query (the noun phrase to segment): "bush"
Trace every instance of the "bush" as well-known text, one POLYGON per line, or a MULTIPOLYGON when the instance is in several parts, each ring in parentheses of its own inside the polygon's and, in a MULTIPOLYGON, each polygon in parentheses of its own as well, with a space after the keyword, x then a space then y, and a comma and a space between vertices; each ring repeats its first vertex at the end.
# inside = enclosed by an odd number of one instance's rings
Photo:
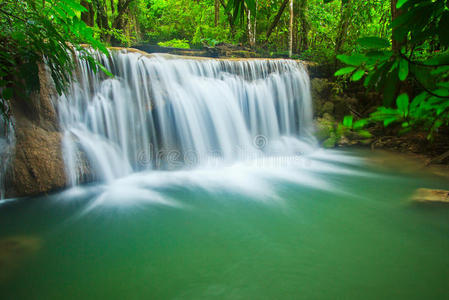
POLYGON ((186 49, 190 49, 190 46, 187 40, 183 39, 184 40, 176 39, 172 39, 172 40, 164 42, 159 42, 158 45, 162 47, 168 47, 186 49))

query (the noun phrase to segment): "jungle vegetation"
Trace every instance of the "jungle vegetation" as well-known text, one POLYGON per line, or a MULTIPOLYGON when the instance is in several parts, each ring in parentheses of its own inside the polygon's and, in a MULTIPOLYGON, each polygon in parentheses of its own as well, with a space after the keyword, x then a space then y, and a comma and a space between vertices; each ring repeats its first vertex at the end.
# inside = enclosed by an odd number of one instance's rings
POLYGON ((36 90, 37 62, 46 62, 60 94, 70 80, 74 65, 73 54, 75 50, 96 69, 105 69, 94 61, 84 43, 107 54, 106 46, 111 45, 129 46, 147 43, 179 48, 192 48, 213 47, 222 43, 228 43, 248 48, 266 57, 281 56, 332 64, 336 75, 349 82, 362 80, 365 87, 379 92, 383 97, 383 104, 368 118, 354 121, 352 117, 345 118, 345 126, 355 129, 361 128, 373 122, 381 122, 386 126, 400 123, 404 131, 425 128, 429 133, 429 138, 442 126, 447 126, 449 121, 449 0, 203 0, 0 0, 0 69, 1 111, 3 115, 9 115, 7 101, 18 91, 36 90))

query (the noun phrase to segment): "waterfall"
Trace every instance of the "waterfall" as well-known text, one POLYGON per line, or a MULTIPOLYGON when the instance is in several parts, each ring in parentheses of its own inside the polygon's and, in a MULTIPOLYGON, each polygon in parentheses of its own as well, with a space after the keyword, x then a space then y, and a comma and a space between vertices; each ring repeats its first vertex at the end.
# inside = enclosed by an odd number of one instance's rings
MULTIPOLYGON (((15 137, 14 133, 13 122, 5 120, 5 117, 0 113, 0 199, 4 199, 5 197, 7 171, 11 161, 13 157, 12 155, 15 142, 15 137)), ((7 105, 6 102, 1 102, 4 100, 0 99, 0 102, 5 105, 7 105)))
POLYGON ((98 60, 115 75, 111 78, 93 72, 87 63, 80 61, 76 82, 72 84, 70 91, 61 97, 57 103, 61 126, 64 131, 63 149, 68 177, 74 186, 89 174, 99 181, 109 181, 144 169, 160 169, 183 168, 216 162, 223 163, 259 157, 282 155, 297 155, 311 147, 313 140, 311 133, 312 121, 312 110, 307 72, 300 62, 289 60, 236 60, 190 59, 164 55, 146 56, 138 53, 122 50, 113 52, 109 58, 98 53, 98 60))

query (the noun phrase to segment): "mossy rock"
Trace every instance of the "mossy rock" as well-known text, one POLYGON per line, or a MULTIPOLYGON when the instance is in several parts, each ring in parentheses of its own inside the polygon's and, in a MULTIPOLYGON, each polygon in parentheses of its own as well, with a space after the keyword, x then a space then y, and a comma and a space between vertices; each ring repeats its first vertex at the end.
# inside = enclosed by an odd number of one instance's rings
POLYGON ((335 148, 335 147, 337 144, 338 139, 336 135, 332 133, 330 137, 323 141, 322 146, 325 148, 335 148))
POLYGON ((324 119, 325 118, 321 118, 317 120, 316 127, 315 136, 319 142, 326 140, 331 137, 331 136, 335 131, 334 124, 332 121, 324 119))

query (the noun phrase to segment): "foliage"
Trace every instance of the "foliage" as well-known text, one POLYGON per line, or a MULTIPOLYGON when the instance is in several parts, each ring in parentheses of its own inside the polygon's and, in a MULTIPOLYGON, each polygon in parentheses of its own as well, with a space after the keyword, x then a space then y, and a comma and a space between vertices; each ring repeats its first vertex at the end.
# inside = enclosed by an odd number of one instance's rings
MULTIPOLYGON (((1 98, 9 99, 13 96, 12 85, 27 86, 28 91, 37 89, 37 62, 45 61, 56 84, 58 92, 62 92, 66 83, 70 80, 74 64, 72 57, 75 50, 95 68, 99 67, 81 43, 86 43, 106 53, 107 51, 97 39, 112 45, 129 45, 148 42, 170 47, 183 48, 213 46, 223 42, 249 46, 262 53, 283 56, 289 55, 290 23, 290 13, 293 21, 292 34, 293 58, 306 59, 328 64, 334 68, 345 65, 334 74, 350 81, 363 81, 366 88, 382 92, 384 103, 368 119, 351 122, 347 118, 339 131, 356 131, 373 122, 381 122, 386 126, 400 123, 404 131, 420 126, 429 130, 430 136, 441 126, 449 123, 449 30, 449 0, 294 0, 292 13, 287 7, 288 0, 43 0, 3 0, 0 4, 0 80, 1 98)), ((7 105, 1 104, 0 109, 7 114, 7 105)))
MULTIPOLYGON (((15 93, 28 92, 39 89, 38 72, 37 64, 45 61, 58 92, 61 93, 71 78, 75 65, 73 57, 76 50, 81 59, 87 60, 93 69, 104 68, 96 62, 89 52, 81 43, 86 43, 97 49, 107 53, 107 49, 93 37, 93 30, 80 20, 80 13, 86 9, 74 0, 48 0, 44 1, 22 0, 4 0, 0 5, 0 87, 1 93, 0 97, 4 100, 10 100, 13 96, 13 86, 15 93)), ((8 116, 8 105, 2 101, 0 106, 2 114, 8 116)))
POLYGON ((368 120, 374 122, 381 121, 386 126, 395 123, 401 123, 404 132, 417 127, 421 127, 429 130, 429 139, 443 125, 449 125, 449 33, 448 29, 449 21, 449 0, 403 0, 397 2, 397 7, 402 13, 392 21, 393 34, 391 42, 387 39, 376 37, 368 37, 358 40, 360 51, 351 55, 339 55, 338 59, 349 66, 338 70, 334 75, 341 76, 350 76, 353 81, 360 80, 365 74, 364 87, 372 88, 382 92, 384 99, 384 106, 380 107, 371 116, 368 120))
POLYGON ((172 40, 164 42, 159 42, 158 45, 164 47, 169 47, 186 49, 190 49, 190 45, 188 44, 187 40, 172 39, 172 40))

